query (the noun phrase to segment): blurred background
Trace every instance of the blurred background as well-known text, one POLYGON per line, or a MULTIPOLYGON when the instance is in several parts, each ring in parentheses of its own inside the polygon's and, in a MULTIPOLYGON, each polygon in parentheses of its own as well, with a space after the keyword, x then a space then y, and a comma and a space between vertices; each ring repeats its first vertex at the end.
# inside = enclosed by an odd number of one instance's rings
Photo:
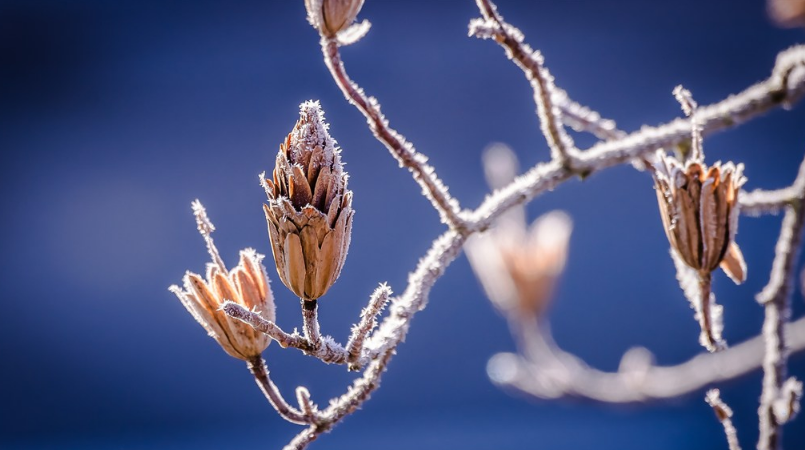
MULTIPOLYGON (((214 237, 226 261, 234 266, 240 248, 253 247, 267 254, 280 325, 288 330, 301 325, 298 301, 278 280, 271 259, 257 174, 272 167, 278 145, 294 125, 302 100, 320 99, 349 171, 356 213, 351 248, 343 274, 319 306, 322 331, 344 343, 371 291, 384 280, 400 293, 417 261, 444 228, 416 185, 370 134, 361 115, 343 99, 322 62, 316 33, 306 22, 303 1, 7 0, 0 2, 0 178, 2 222, 0 272, 0 447, 10 449, 165 449, 279 448, 301 429, 280 420, 256 388, 244 364, 226 355, 166 289, 188 270, 202 271, 208 258, 191 214, 190 201, 200 198, 218 229, 214 237)), ((722 428, 699 392, 672 402, 618 408, 579 402, 530 402, 495 389, 485 375, 488 357, 514 348, 505 324, 488 303, 462 255, 434 289, 429 307, 419 315, 372 400, 312 447, 319 449, 500 448, 581 449, 726 449, 722 428)), ((682 115, 670 91, 683 83, 701 105, 715 102, 769 76, 777 52, 804 39, 802 29, 776 29, 759 0, 682 0, 671 2, 573 0, 568 2, 499 0, 501 13, 526 33, 528 43, 542 50, 558 85, 629 132, 682 115)), ((378 97, 391 123, 425 153, 465 208, 479 205, 487 191, 479 158, 484 147, 495 141, 510 144, 526 167, 549 158, 527 81, 496 44, 466 37, 468 20, 479 15, 472 0, 367 1, 360 16, 374 23, 366 39, 342 51, 348 71, 370 94, 378 97)), ((616 369, 622 353, 636 344, 651 348, 660 364, 677 364, 700 352, 697 323, 676 282, 649 175, 624 165, 563 186, 529 204, 529 218, 558 207, 575 218, 568 265, 551 312, 552 329, 558 343, 600 369, 616 369)), ((747 189, 783 187, 792 181, 805 150, 805 107, 776 111, 737 129, 704 139, 707 158, 746 163, 747 189)), ((749 264, 749 280, 739 287, 718 274, 713 288, 725 309, 726 339, 734 344, 759 333, 763 314, 753 297, 766 284, 781 217, 742 218, 737 238, 749 264)), ((319 404, 343 392, 354 375, 271 344, 265 354, 274 379, 288 398, 298 384, 308 386, 319 404)), ((733 410, 744 449, 755 447, 760 372, 718 386, 733 410)), ((799 418, 783 430, 786 449, 805 448, 805 418, 799 418)), ((789 372, 805 378, 805 356, 793 356, 789 372)), ((794 318, 805 311, 799 287, 794 297, 794 318)), ((595 142, 587 136, 576 137, 582 149, 595 142)))

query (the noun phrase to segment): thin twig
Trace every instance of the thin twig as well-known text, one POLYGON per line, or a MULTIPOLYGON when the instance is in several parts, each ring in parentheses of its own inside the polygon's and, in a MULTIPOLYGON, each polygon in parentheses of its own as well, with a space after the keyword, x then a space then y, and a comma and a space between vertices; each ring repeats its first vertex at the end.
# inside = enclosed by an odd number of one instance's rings
POLYGON ((457 230, 465 230, 466 226, 460 214, 461 209, 457 201, 449 195, 447 188, 438 177, 433 167, 427 164, 427 157, 421 153, 417 152, 413 145, 395 130, 389 126, 388 121, 380 110, 380 104, 372 97, 367 97, 363 90, 349 78, 342 64, 337 39, 322 37, 321 46, 325 62, 335 81, 342 91, 348 101, 355 106, 366 118, 369 126, 376 138, 385 145, 401 166, 406 168, 412 173, 415 180, 422 187, 423 193, 431 202, 440 215, 442 222, 457 230))
MULTIPOLYGON (((247 323, 255 329, 269 336, 285 348, 289 347, 296 348, 327 363, 334 364, 346 364, 348 360, 348 355, 345 349, 329 337, 322 338, 318 347, 314 348, 309 340, 296 332, 292 334, 287 333, 274 323, 265 319, 258 314, 251 311, 242 306, 232 302, 225 302, 221 309, 229 316, 247 323)), ((365 356, 358 359, 358 364, 363 365, 368 361, 365 356)))
POLYGON ((346 346, 346 349, 351 370, 358 370, 359 366, 356 364, 360 358, 363 348, 364 341, 368 335, 377 325, 377 318, 388 301, 392 293, 391 289, 384 283, 379 286, 373 293, 370 299, 368 306, 362 310, 360 323, 354 327, 351 337, 346 346))
POLYGON ((370 363, 362 377, 356 379, 344 395, 332 400, 329 407, 318 413, 316 422, 297 435, 284 449, 289 450, 303 450, 320 435, 329 431, 343 419, 357 410, 379 386, 382 374, 385 370, 394 350, 387 351, 381 356, 370 363))
POLYGON ((267 367, 264 360, 259 356, 247 362, 248 367, 250 371, 254 376, 256 382, 270 403, 279 414, 287 421, 299 424, 307 424, 311 420, 301 412, 290 406, 284 399, 275 384, 271 381, 267 367))
POLYGON ((707 403, 711 406, 714 411, 719 422, 723 425, 726 437, 728 442, 729 450, 741 450, 741 448, 737 436, 737 432, 732 422, 731 418, 733 414, 732 410, 720 397, 720 391, 717 389, 712 389, 707 392, 705 399, 707 403))
POLYGON ((321 433, 317 425, 311 425, 303 431, 298 434, 292 441, 283 448, 283 450, 303 450, 307 448, 309 444, 316 440, 321 433))
POLYGON ((470 26, 470 34, 483 38, 494 37, 507 52, 507 56, 515 62, 524 72, 532 87, 541 129, 551 150, 552 159, 559 161, 562 165, 571 168, 574 156, 577 151, 572 140, 565 130, 562 125, 562 114, 560 110, 553 102, 556 89, 553 81, 553 77, 544 66, 544 59, 540 52, 534 50, 527 44, 523 42, 524 38, 522 32, 504 21, 497 11, 495 5, 489 0, 476 0, 477 5, 484 17, 483 21, 473 21, 470 26))
MULTIPOLYGON (((702 128, 702 134, 706 136, 714 132, 733 127, 765 113, 778 106, 790 107, 805 94, 805 46, 799 45, 781 52, 770 77, 720 102, 705 106, 700 106, 697 112, 697 120, 702 128)), ((658 127, 645 127, 619 140, 599 143, 581 153, 579 170, 586 167, 599 169, 627 161, 663 147, 671 147, 690 139, 691 127, 689 119, 679 118, 673 121, 658 127)))
POLYGON ((612 120, 602 118, 599 113, 570 99, 567 93, 560 88, 556 88, 553 93, 552 102, 560 108, 562 112, 561 116, 562 122, 574 129, 576 131, 590 133, 602 140, 615 140, 625 137, 627 133, 617 128, 616 123, 612 120))

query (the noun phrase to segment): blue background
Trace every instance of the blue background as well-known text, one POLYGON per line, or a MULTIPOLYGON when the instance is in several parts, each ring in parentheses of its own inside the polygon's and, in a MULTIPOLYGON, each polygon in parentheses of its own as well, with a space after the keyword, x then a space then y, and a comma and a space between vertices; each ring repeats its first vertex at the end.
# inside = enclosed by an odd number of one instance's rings
MULTIPOLYGON (((190 212, 190 200, 202 199, 219 231, 214 235, 227 263, 234 264, 238 249, 250 246, 270 255, 256 174, 272 168, 276 149, 295 122, 300 101, 320 98, 347 165, 356 210, 351 251, 340 279, 321 303, 322 330, 343 342, 372 290, 383 280, 401 293, 408 273, 443 227, 416 185, 369 133, 362 116, 344 101, 322 62, 316 33, 307 25, 302 1, 17 1, 0 2, 0 208, 2 215, 0 274, 0 448, 279 448, 300 429, 279 419, 257 390, 243 364, 222 352, 167 290, 187 270, 202 271, 207 257, 190 212)), ((433 290, 430 307, 418 315, 374 398, 313 448, 407 448, 683 449, 726 448, 722 430, 699 392, 674 401, 646 406, 608 407, 581 402, 529 402, 496 389, 485 377, 485 364, 493 353, 514 349, 505 325, 488 304, 462 255, 433 290)), ((500 1, 500 10, 543 54, 560 87, 630 131, 681 115, 670 91, 682 82, 702 105, 714 102, 769 76, 777 52, 803 39, 803 30, 778 30, 768 20, 761 1, 500 1)), ((363 41, 342 51, 349 72, 370 94, 378 97, 393 125, 424 152, 465 208, 479 204, 487 192, 480 163, 481 150, 492 141, 507 142, 528 166, 548 158, 528 83, 494 43, 466 37, 467 22, 478 15, 473 1, 368 1, 361 15, 375 25, 363 41)), ((530 217, 559 207, 576 219, 568 266, 551 313, 556 341, 598 368, 616 369, 621 353, 637 344, 653 349, 660 364, 680 363, 699 352, 697 324, 676 283, 649 176, 624 166, 568 183, 529 204, 530 217)), ((790 112, 776 111, 739 129, 705 139, 708 160, 729 159, 746 163, 747 189, 783 187, 792 181, 805 149, 804 107, 790 112)), ((749 262, 749 280, 739 288, 719 274, 713 287, 726 310, 726 338, 733 344, 758 333, 763 315, 753 297, 767 281, 780 218, 742 218, 738 239, 749 262)), ((296 385, 308 385, 319 404, 342 392, 353 376, 342 367, 330 367, 274 344, 265 352, 275 380, 289 399, 296 385)), ((756 444, 759 372, 721 385, 724 398, 733 408, 744 449, 756 444)), ((299 325, 298 303, 270 268, 280 324, 287 330, 299 325)), ((784 429, 788 449, 805 448, 805 426, 802 417, 784 429)), ((792 357, 791 373, 805 377, 805 357, 792 357)), ((795 318, 803 314, 802 294, 795 295, 795 318)), ((594 140, 580 135, 576 143, 585 148, 594 140)))

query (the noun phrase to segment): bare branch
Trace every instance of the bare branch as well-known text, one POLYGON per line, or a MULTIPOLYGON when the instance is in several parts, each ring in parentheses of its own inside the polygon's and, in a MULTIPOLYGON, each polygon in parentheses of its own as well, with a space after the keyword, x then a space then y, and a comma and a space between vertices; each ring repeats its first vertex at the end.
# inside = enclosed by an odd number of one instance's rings
POLYGON ((553 103, 562 110, 561 118, 564 123, 579 132, 583 131, 588 132, 603 140, 615 140, 625 137, 627 133, 618 129, 615 122, 612 120, 602 118, 598 112, 592 110, 586 106, 577 103, 570 99, 567 93, 563 89, 556 88, 553 93, 552 98, 553 103))
POLYGON ((719 422, 723 425, 728 442, 729 450, 741 450, 736 431, 731 419, 733 413, 730 407, 720 399, 720 391, 717 389, 712 389, 707 392, 705 399, 706 401, 713 409, 719 422))
POLYGON ((388 301, 392 293, 391 289, 384 283, 379 286, 373 293, 368 306, 362 310, 360 323, 354 327, 351 337, 346 347, 351 370, 356 370, 360 367, 356 364, 362 352, 364 341, 368 335, 377 325, 377 318, 388 301))
MULTIPOLYGON (((276 341, 284 348, 290 347, 298 349, 327 363, 334 364, 346 364, 348 356, 346 350, 329 337, 320 338, 320 345, 315 348, 307 338, 295 332, 291 334, 284 331, 274 323, 263 318, 259 315, 233 302, 225 302, 221 309, 229 316, 247 323, 255 329, 267 335, 276 341)), ((367 359, 361 358, 359 362, 364 365, 367 359)))
POLYGON ((258 356, 253 360, 248 362, 248 368, 254 376, 258 385, 270 403, 280 415, 286 420, 293 423, 302 424, 309 423, 310 419, 301 412, 290 406, 284 399, 276 386, 270 379, 268 370, 264 360, 258 356))
MULTIPOLYGON (((705 136, 714 132, 735 126, 767 112, 773 108, 780 106, 789 107, 805 95, 805 46, 800 45, 790 48, 779 55, 771 77, 721 101, 707 106, 701 106, 697 111, 697 119, 705 136)), ((670 147, 690 139, 691 128, 689 119, 680 118, 658 127, 646 127, 621 139, 597 144, 582 153, 579 158, 583 168, 598 169, 615 165, 646 154, 659 148, 670 147)))
POLYGON ((328 431, 345 417, 359 409, 362 405, 379 386, 382 373, 384 372, 394 350, 390 349, 369 364, 362 377, 356 379, 344 395, 332 400, 329 407, 317 414, 316 422, 296 436, 285 448, 285 450, 303 450, 320 435, 328 431))
POLYGON ((520 30, 505 22, 496 10, 496 6, 489 0, 477 0, 476 2, 485 20, 476 20, 470 23, 470 34, 482 38, 494 38, 506 51, 507 55, 519 67, 523 70, 532 87, 538 115, 543 133, 551 150, 552 159, 559 161, 564 166, 572 167, 572 161, 577 150, 572 140, 565 130, 562 125, 562 114, 559 108, 553 103, 553 99, 556 95, 556 88, 553 81, 553 77, 544 66, 544 59, 540 52, 532 49, 528 44, 524 43, 524 36, 520 30))
POLYGON ((431 202, 441 216, 442 222, 457 230, 466 230, 466 225, 460 214, 460 207, 457 201, 450 196, 448 189, 438 177, 433 167, 427 164, 427 157, 416 151, 413 145, 395 130, 391 128, 380 110, 380 104, 372 97, 367 97, 363 90, 349 78, 342 63, 337 41, 333 39, 322 37, 321 46, 325 62, 337 84, 341 89, 347 100, 356 107, 366 118, 369 126, 376 138, 383 143, 399 163, 401 167, 405 167, 412 173, 415 180, 422 187, 423 193, 431 202))

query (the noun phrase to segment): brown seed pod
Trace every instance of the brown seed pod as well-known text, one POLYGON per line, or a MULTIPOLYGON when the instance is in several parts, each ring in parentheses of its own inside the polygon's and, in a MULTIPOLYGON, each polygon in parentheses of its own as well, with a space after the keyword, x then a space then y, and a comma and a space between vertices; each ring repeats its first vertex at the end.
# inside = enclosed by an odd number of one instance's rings
POLYGON ((275 311, 274 300, 262 262, 264 256, 251 249, 241 250, 239 264, 230 271, 226 270, 210 235, 214 228, 207 218, 206 213, 200 202, 194 201, 193 207, 201 234, 205 239, 213 262, 207 266, 206 280, 199 275, 188 271, 183 279, 183 288, 174 285, 169 288, 181 301, 188 311, 222 347, 231 356, 248 361, 261 354, 270 343, 270 338, 242 321, 228 317, 221 308, 225 301, 231 301, 256 312, 269 321, 275 321, 275 311))
POLYGON ((742 173, 744 166, 718 163, 708 168, 702 161, 690 161, 684 164, 660 151, 654 169, 654 177, 658 202, 665 232, 671 246, 685 264, 701 273, 709 273, 720 266, 731 279, 740 285, 746 278, 746 266, 741 252, 734 240, 738 219, 738 199, 740 188, 746 180, 742 173))
POLYGON ((309 22, 323 35, 327 37, 333 37, 341 31, 349 27, 354 21, 363 4, 364 0, 305 0, 305 6, 307 10, 309 22))
POLYGON ((283 283, 303 300, 315 300, 324 295, 340 274, 350 243, 352 219, 352 192, 347 189, 348 175, 344 172, 336 142, 331 138, 318 102, 309 101, 300 105, 300 119, 280 147, 272 179, 267 179, 262 173, 261 180, 269 201, 264 207, 273 254, 278 273, 283 283))

